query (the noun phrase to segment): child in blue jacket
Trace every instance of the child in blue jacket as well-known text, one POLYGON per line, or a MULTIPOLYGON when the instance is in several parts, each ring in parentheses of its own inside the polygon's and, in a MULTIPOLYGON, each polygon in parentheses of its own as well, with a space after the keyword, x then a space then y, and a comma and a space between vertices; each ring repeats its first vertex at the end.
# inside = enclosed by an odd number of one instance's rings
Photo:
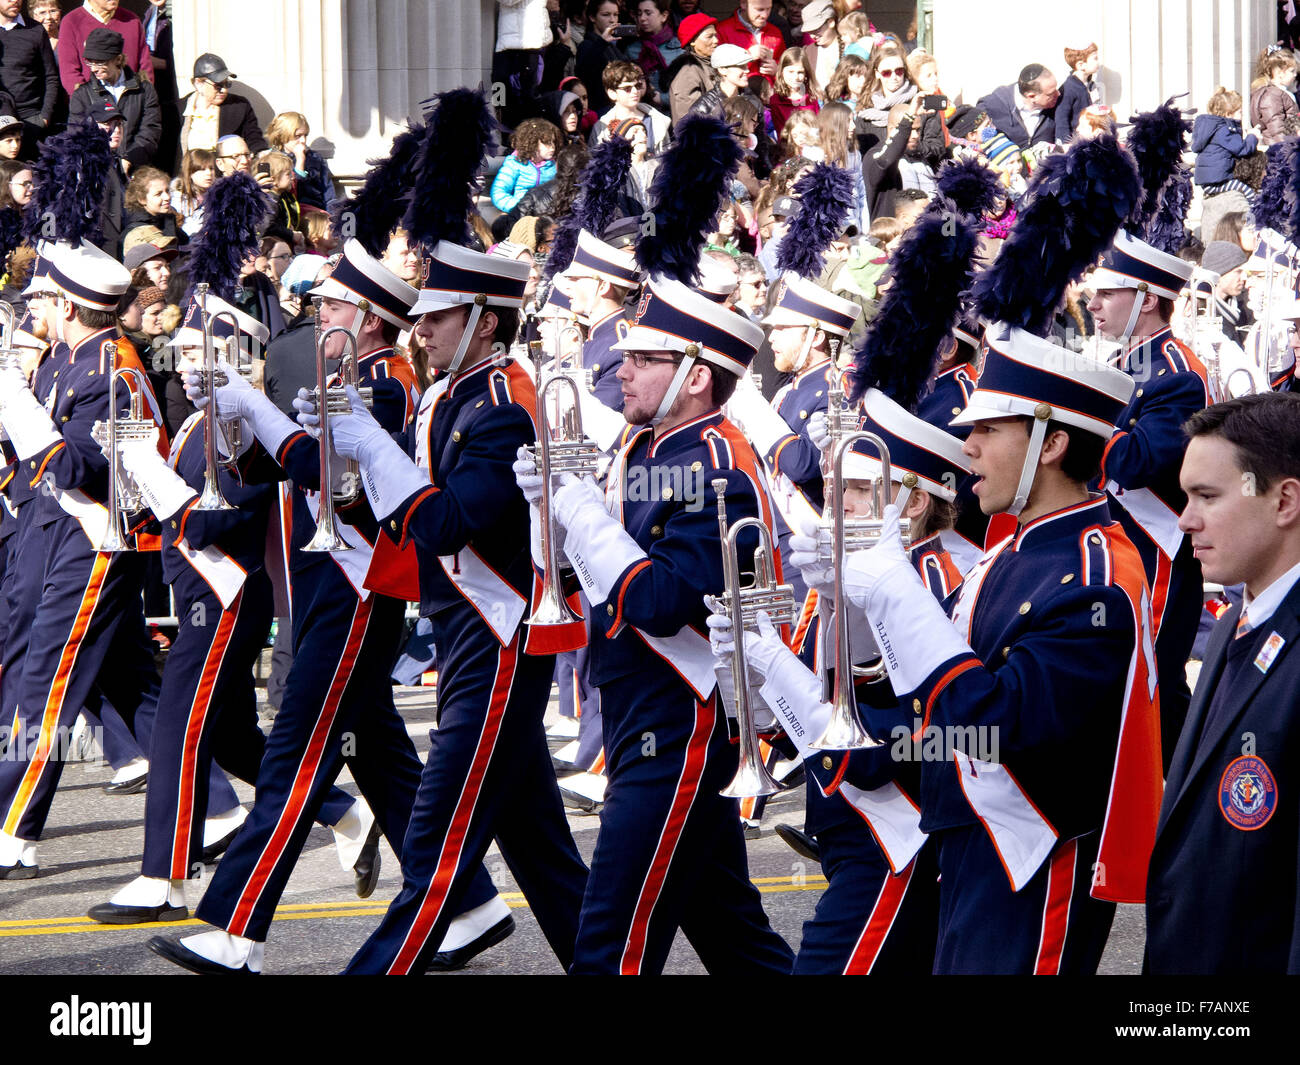
POLYGON ((1241 120, 1242 100, 1240 93, 1219 86, 1210 98, 1208 112, 1197 116, 1194 123, 1191 150, 1197 154, 1194 172, 1194 182, 1202 187, 1204 195, 1211 196, 1230 190, 1242 192, 1252 202, 1255 194, 1250 187, 1234 178, 1234 166, 1237 160, 1251 155, 1256 151, 1259 139, 1258 130, 1252 129, 1243 137, 1241 120))
POLYGON ((520 123, 512 136, 511 145, 514 150, 505 160, 496 175, 491 187, 490 196, 492 204, 503 213, 511 210, 529 189, 553 180, 556 174, 555 155, 562 142, 562 135, 558 127, 543 118, 530 118, 520 123))

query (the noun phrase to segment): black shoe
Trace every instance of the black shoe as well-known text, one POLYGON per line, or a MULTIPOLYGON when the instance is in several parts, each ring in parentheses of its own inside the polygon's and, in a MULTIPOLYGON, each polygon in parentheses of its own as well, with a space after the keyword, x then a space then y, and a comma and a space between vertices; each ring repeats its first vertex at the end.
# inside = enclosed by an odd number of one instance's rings
POLYGON ((241 824, 225 836, 210 845, 203 847, 200 859, 206 864, 214 863, 230 846, 238 832, 241 824))
POLYGON ((146 790, 149 774, 147 770, 142 776, 118 783, 110 782, 103 786, 103 791, 108 794, 121 795, 132 795, 141 793, 146 790))
POLYGON ((552 761, 553 767, 558 777, 568 776, 583 771, 580 767, 552 756, 552 761))
POLYGON ((378 845, 381 833, 380 827, 377 822, 372 827, 358 859, 354 865, 355 893, 361 899, 368 898, 374 891, 380 874, 381 858, 378 845))
POLYGON ((201 975, 259 975, 248 968, 246 964, 237 969, 210 960, 184 946, 180 941, 160 936, 154 936, 149 939, 146 945, 151 951, 185 969, 201 975))
POLYGON ((806 779, 806 770, 804 765, 801 763, 794 768, 783 778, 779 782, 780 786, 782 790, 792 790, 803 786, 806 779))
POLYGON ((431 960, 428 967, 428 971, 456 971, 464 968, 475 956, 502 941, 515 931, 515 922, 512 915, 506 915, 503 919, 470 942, 454 950, 437 952, 431 960))
POLYGON ((28 866, 20 863, 11 866, 0 865, 0 880, 26 880, 35 879, 38 875, 39 867, 35 865, 28 866))
POLYGON ((90 908, 87 915, 91 919, 100 923, 119 925, 128 925, 158 922, 168 922, 186 920, 190 914, 186 906, 174 907, 166 903, 155 906, 137 906, 117 904, 110 902, 96 905, 90 908))
POLYGON ((567 807, 588 813, 596 812, 603 804, 587 796, 560 786, 559 790, 563 803, 567 807))
POLYGON ((820 846, 814 838, 803 831, 787 824, 778 824, 775 828, 776 835, 780 838, 798 854, 810 860, 820 863, 821 859, 820 846))

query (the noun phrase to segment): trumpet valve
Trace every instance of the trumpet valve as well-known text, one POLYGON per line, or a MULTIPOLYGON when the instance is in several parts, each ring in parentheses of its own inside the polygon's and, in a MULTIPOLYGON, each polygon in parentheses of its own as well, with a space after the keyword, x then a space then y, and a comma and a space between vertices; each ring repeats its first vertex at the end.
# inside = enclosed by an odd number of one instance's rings
MULTIPOLYGON (((843 550, 847 552, 870 549, 880 542, 883 524, 880 520, 855 518, 844 521, 844 543, 843 550)), ((826 521, 819 526, 818 545, 818 557, 820 562, 828 564, 834 562, 833 541, 834 522, 826 521)), ((911 547, 910 519, 900 519, 899 528, 902 546, 906 549, 911 547)))

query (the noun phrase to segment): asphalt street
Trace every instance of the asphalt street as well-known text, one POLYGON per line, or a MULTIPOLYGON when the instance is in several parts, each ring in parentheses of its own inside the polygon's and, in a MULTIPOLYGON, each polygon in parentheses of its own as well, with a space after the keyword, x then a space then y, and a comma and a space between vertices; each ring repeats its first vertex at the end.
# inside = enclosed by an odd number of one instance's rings
MULTIPOLYGON (((101 790, 113 773, 104 762, 76 762, 66 765, 38 856, 41 872, 35 881, 0 882, 0 974, 177 974, 177 969, 145 949, 149 936, 205 927, 194 921, 142 926, 104 926, 85 917, 88 907, 106 900, 138 873, 143 837, 144 795, 110 796, 101 790)), ((341 869, 328 830, 316 827, 278 909, 266 949, 266 974, 330 974, 339 972, 377 923, 400 885, 397 862, 384 844, 381 878, 373 895, 363 902, 354 895, 351 872, 341 869)), ((820 868, 796 855, 772 831, 777 822, 803 824, 803 787, 776 797, 767 808, 761 837, 748 843, 751 876, 759 887, 773 927, 795 947, 825 885, 820 868)), ((513 910, 518 929, 509 939, 479 956, 461 975, 508 974, 559 974, 561 970, 495 847, 485 859, 497 887, 513 910)), ((1144 927, 1140 907, 1120 907, 1100 971, 1109 974, 1136 974, 1140 969, 1144 927)), ((397 704, 423 758, 433 720, 434 699, 430 689, 397 688, 397 704)), ((598 817, 573 811, 569 821, 580 851, 589 859, 595 844, 598 817)), ((672 973, 701 973, 705 971, 684 937, 679 936, 666 969, 672 973)), ((192 911, 205 886, 201 879, 187 883, 187 900, 192 911)), ((251 806, 252 788, 236 781, 239 797, 251 806)), ((353 794, 356 788, 346 773, 339 783, 353 794)), ((547 722, 556 715, 553 700, 547 722)))

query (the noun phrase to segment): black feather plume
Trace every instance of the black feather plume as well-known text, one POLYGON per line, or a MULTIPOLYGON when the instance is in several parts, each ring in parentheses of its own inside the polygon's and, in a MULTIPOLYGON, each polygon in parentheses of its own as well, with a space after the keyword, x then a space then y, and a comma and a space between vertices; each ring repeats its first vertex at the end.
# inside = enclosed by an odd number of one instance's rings
POLYGON ((1069 283, 1081 277, 1088 266, 1096 262, 1110 245, 1124 220, 1130 217, 1143 191, 1133 157, 1109 134, 1093 140, 1076 143, 1066 153, 1045 157, 1031 180, 1018 220, 993 263, 976 277, 973 288, 976 310, 985 320, 1001 321, 1044 336, 1069 283))
POLYGON ((261 229, 274 207, 273 200, 250 175, 238 172, 214 182, 204 200, 204 218, 202 227, 189 247, 190 281, 187 298, 191 298, 198 283, 207 283, 212 294, 228 301, 233 300, 240 285, 240 275, 244 262, 258 250, 261 229))
POLYGON ((723 196, 738 168, 743 152, 725 122, 716 116, 694 113, 684 116, 675 127, 676 141, 664 156, 651 188, 654 227, 639 240, 636 254, 640 266, 650 275, 661 275, 693 286, 699 278, 699 259, 705 240, 716 224, 723 196))
POLYGON ((8 206, 0 209, 0 272, 4 270, 4 265, 10 253, 23 242, 23 220, 19 210, 13 206, 8 206))
POLYGON ((1186 147, 1191 124, 1170 100, 1153 110, 1134 116, 1125 144, 1136 161, 1143 189, 1142 198, 1125 225, 1134 233, 1144 232, 1150 224, 1158 209, 1161 191, 1181 166, 1181 156, 1186 147))
POLYGON ((1192 199, 1192 173, 1190 168, 1183 164, 1166 184, 1161 194, 1159 207, 1142 234, 1142 239, 1151 246, 1174 256, 1186 244, 1187 236, 1185 218, 1192 199))
POLYGON ((481 89, 458 88, 436 95, 433 113, 427 118, 423 137, 415 157, 415 172, 410 201, 402 222, 413 243, 430 252, 442 239, 465 246, 470 239, 469 217, 474 208, 472 190, 473 184, 487 157, 495 146, 498 124, 481 89))
POLYGON ((913 413, 930 376, 940 345, 949 336, 960 315, 963 295, 971 284, 980 229, 980 217, 961 211, 954 201, 940 194, 934 198, 900 242, 891 262, 891 283, 886 290, 875 318, 869 323, 862 344, 855 353, 850 398, 855 402, 870 388, 877 388, 913 413))
POLYGON ((547 281, 570 266, 575 255, 580 231, 585 229, 600 238, 607 226, 617 219, 622 192, 632 163, 632 144, 622 136, 611 136, 593 148, 579 179, 580 191, 570 211, 558 221, 543 277, 547 281))
POLYGON ((94 243, 102 237, 102 216, 107 180, 113 157, 107 134, 99 128, 93 117, 87 116, 84 120, 45 140, 32 167, 34 186, 32 201, 24 214, 24 235, 34 244, 41 239, 61 240, 77 246, 84 240, 94 243))
POLYGON ((834 239, 844 231, 847 213, 851 209, 854 195, 854 178, 846 168, 818 162, 794 184, 793 192, 801 207, 778 246, 776 261, 777 270, 781 272, 792 271, 802 278, 817 279, 823 270, 826 250, 834 239))
POLYGON ((945 163, 938 172, 937 183, 939 193, 952 201, 958 211, 978 217, 996 210, 1006 195, 1006 191, 997 174, 981 157, 954 159, 945 163))
POLYGON ((356 238, 371 256, 380 257, 386 251, 391 233, 398 225, 410 202, 410 186, 415 158, 420 148, 425 128, 423 123, 419 123, 395 137, 387 157, 369 162, 371 167, 358 191, 351 198, 336 203, 331 211, 335 233, 356 238))
POLYGON ((1297 138, 1289 138, 1269 146, 1266 152, 1266 170, 1252 208, 1252 214, 1256 227, 1260 229, 1269 228, 1279 232, 1283 232, 1287 210, 1286 201, 1292 186, 1297 163, 1297 138))

